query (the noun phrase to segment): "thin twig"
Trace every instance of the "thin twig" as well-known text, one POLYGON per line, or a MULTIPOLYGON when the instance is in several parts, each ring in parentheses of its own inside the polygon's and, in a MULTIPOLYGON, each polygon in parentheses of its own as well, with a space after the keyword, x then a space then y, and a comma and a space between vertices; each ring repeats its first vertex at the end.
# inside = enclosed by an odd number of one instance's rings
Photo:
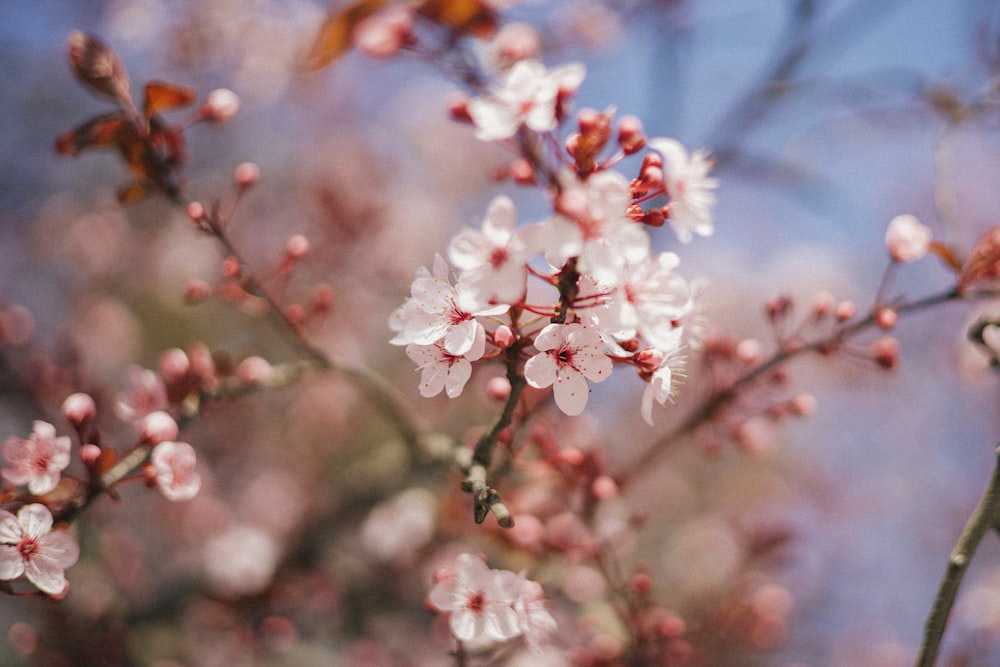
POLYGON ((984 535, 995 526, 1000 515, 1000 447, 997 451, 998 459, 989 482, 953 549, 949 558, 947 566, 925 626, 924 635, 919 656, 916 663, 916 667, 933 667, 953 604, 963 577, 970 561, 984 535))

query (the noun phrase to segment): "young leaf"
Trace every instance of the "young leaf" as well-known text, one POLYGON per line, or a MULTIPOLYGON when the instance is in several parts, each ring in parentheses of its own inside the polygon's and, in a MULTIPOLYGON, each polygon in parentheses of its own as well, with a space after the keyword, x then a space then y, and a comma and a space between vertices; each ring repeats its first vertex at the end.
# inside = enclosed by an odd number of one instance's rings
POLYGON ((77 127, 58 136, 55 145, 57 152, 63 155, 75 156, 82 151, 89 148, 105 147, 120 144, 126 122, 120 113, 112 113, 96 117, 77 127))
POLYGON ((312 70, 322 69, 336 60, 349 50, 352 44, 352 34, 355 27, 364 19, 378 11, 386 0, 359 0, 338 12, 331 12, 325 19, 315 40, 306 58, 306 67, 312 70))
POLYGON ((193 103, 197 96, 196 90, 161 81, 149 81, 145 87, 145 95, 144 114, 147 119, 156 114, 188 106, 193 103))
POLYGON ((994 279, 1000 277, 1000 224, 987 231, 976 243, 963 265, 959 278, 959 287, 964 291, 971 285, 975 283, 994 279))
POLYGON ((496 13, 484 0, 425 0, 420 7, 419 12, 431 21, 450 26, 456 30, 482 38, 488 37, 495 32, 497 25, 497 18, 496 13))
POLYGON ((131 104, 129 79, 124 66, 114 51, 97 38, 77 30, 72 32, 69 38, 69 60, 73 71, 79 80, 99 94, 110 98, 123 106, 131 104))

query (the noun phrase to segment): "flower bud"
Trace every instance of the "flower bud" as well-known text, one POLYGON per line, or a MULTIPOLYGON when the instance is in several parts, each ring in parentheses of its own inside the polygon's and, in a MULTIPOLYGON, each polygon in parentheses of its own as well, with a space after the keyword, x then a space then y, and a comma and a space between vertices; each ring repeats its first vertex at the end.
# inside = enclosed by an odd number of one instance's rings
POLYGON ((510 383, 505 377, 499 376, 490 379, 487 384, 487 392, 490 397, 498 401, 506 401, 510 395, 511 389, 510 383))
POLYGON ((94 400, 89 394, 83 393, 74 393, 67 397, 62 404, 62 413, 67 420, 78 428, 91 421, 96 416, 96 406, 94 400))
POLYGON ((899 359, 898 355, 899 343, 894 337, 883 337, 873 342, 871 346, 873 357, 876 363, 883 368, 890 370, 896 367, 899 359))
POLYGON ((242 382, 246 384, 250 384, 264 382, 271 376, 273 369, 271 363, 262 357, 258 356, 250 356, 241 361, 237 367, 235 373, 236 377, 242 382))
POLYGON ((234 181, 240 189, 247 189, 254 186, 258 181, 260 177, 260 171, 259 166, 251 162, 245 162, 238 165, 234 171, 234 181))
POLYGON ((909 262, 922 258, 929 251, 932 235, 930 228, 924 225, 913 215, 903 214, 892 219, 887 230, 885 240, 887 248, 893 260, 897 262, 909 262))
POLYGON ((79 450, 79 456, 82 462, 88 467, 95 465, 99 459, 102 453, 101 447, 88 443, 81 446, 79 450))
POLYGON ((607 475, 600 475, 593 480, 591 484, 591 493, 596 500, 609 500, 618 496, 618 486, 614 479, 607 475))
POLYGON ((156 445, 161 442, 174 440, 177 436, 179 432, 179 428, 175 420, 168 413, 161 411, 156 411, 145 416, 142 421, 141 426, 141 438, 142 442, 156 445))
POLYGON ((233 91, 223 88, 219 88, 209 92, 201 108, 201 114, 204 119, 219 124, 224 123, 232 119, 238 111, 240 106, 240 99, 233 91))
POLYGON ((295 259, 300 259, 306 255, 310 249, 310 242, 304 235, 296 234, 288 239, 285 250, 288 257, 295 259))
POLYGON ((515 336, 511 328, 506 325, 500 325, 493 333, 492 337, 494 345, 501 349, 508 349, 514 342, 515 336))
POLYGON ((204 206, 201 202, 193 201, 186 206, 186 214, 193 222, 199 222, 205 219, 206 211, 204 206))
POLYGON ((190 369, 190 360, 186 352, 179 348, 171 348, 163 352, 159 359, 159 366, 160 374, 166 384, 173 384, 180 381, 186 376, 190 369))
POLYGON ((898 313, 894 310, 890 308, 882 308, 875 315, 875 322, 881 329, 888 330, 894 328, 898 321, 898 313))
POLYGON ((617 140, 626 155, 632 155, 645 147, 646 141, 643 131, 642 125, 640 120, 634 116, 626 115, 619 119, 618 124, 618 135, 617 140))

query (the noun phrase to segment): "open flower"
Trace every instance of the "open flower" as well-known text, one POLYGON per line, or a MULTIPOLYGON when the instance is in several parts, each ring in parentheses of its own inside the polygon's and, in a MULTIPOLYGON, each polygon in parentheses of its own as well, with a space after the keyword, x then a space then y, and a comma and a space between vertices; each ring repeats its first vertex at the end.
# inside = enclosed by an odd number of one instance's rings
POLYGON ((199 492, 201 484, 201 478, 195 469, 196 465, 196 456, 194 448, 189 443, 166 441, 160 443, 153 448, 150 459, 155 478, 156 484, 165 497, 174 501, 190 500, 199 492))
POLYGON ((453 635, 462 642, 483 641, 506 641, 521 634, 517 614, 513 607, 520 589, 520 580, 513 572, 489 569, 482 558, 468 553, 458 555, 454 568, 445 571, 430 592, 427 599, 440 611, 450 613, 449 624, 453 635))
POLYGON ((471 362, 480 359, 485 351, 485 330, 480 326, 476 331, 472 346, 464 355, 455 355, 448 352, 441 340, 429 345, 409 344, 406 349, 406 353, 418 366, 421 371, 420 392, 423 397, 432 397, 444 390, 449 398, 454 398, 460 395, 472 372, 471 362))
POLYGON ((536 337, 534 343, 539 352, 526 361, 524 372, 525 378, 531 387, 542 388, 554 385, 554 396, 556 404, 567 415, 574 416, 582 413, 588 400, 589 388, 587 381, 600 382, 610 376, 613 364, 604 352, 606 346, 598 330, 578 323, 566 324, 553 323, 543 328, 536 337))
POLYGON ((11 580, 23 575, 41 591, 50 595, 60 595, 66 587, 65 569, 75 564, 79 556, 79 546, 65 531, 53 531, 53 517, 48 508, 40 503, 22 506, 16 515, 0 509, 0 580, 11 580))
POLYGON ((718 180, 707 175, 713 164, 706 150, 700 149, 689 154, 680 142, 670 138, 649 139, 648 146, 661 154, 664 161, 664 184, 670 199, 670 224, 682 243, 690 242, 692 233, 708 237, 713 231, 711 208, 717 203, 713 191, 718 185, 718 180))
POLYGON ((489 96, 472 99, 468 104, 468 111, 477 129, 476 136, 483 141, 501 140, 513 136, 522 125, 538 132, 548 132, 556 127, 560 97, 574 93, 582 82, 585 75, 585 68, 580 64, 570 64, 548 71, 540 62, 533 60, 521 60, 513 65, 489 96))
POLYGON ((30 493, 37 496, 43 495, 55 489, 61 477, 61 472, 69 465, 71 444, 69 436, 57 436, 55 426, 43 421, 34 421, 32 434, 25 440, 14 437, 8 438, 4 443, 2 452, 10 465, 2 469, 2 477, 15 484, 26 484, 30 493))
POLYGON ((441 256, 436 256, 433 274, 422 266, 411 286, 411 297, 393 313, 389 326, 399 333, 389 342, 400 345, 413 343, 419 345, 431 345, 440 340, 448 354, 459 356, 465 355, 472 347, 483 326, 476 317, 502 314, 508 310, 509 306, 477 307, 478 300, 463 281, 454 286, 449 282, 448 267, 441 256))
POLYGON ((521 299, 525 291, 527 274, 525 266, 528 258, 528 253, 523 242, 516 234, 517 213, 513 202, 508 196, 498 196, 490 203, 480 231, 467 228, 461 231, 452 241, 449 247, 449 258, 454 265, 463 271, 461 280, 482 304, 499 303, 513 304, 521 299))

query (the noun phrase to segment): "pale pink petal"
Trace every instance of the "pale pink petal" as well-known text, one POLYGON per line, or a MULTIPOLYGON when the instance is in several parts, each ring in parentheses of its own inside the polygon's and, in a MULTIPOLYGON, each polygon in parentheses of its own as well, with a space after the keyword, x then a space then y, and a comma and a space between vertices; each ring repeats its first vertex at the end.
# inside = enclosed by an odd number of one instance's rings
POLYGON ((50 511, 46 506, 39 503, 34 503, 23 506, 18 512, 17 519, 19 524, 24 535, 37 539, 51 530, 53 523, 53 518, 50 511))
POLYGON ((16 545, 9 544, 0 545, 0 579, 5 581, 17 578, 24 573, 24 561, 16 545))
POLYGON ((576 372, 560 373, 554 387, 554 398, 559 409, 569 416, 576 416, 582 413, 586 406, 589 395, 589 387, 583 375, 576 372))
POLYGON ((529 358, 525 365, 524 372, 525 378, 529 385, 536 388, 544 388, 552 385, 556 380, 558 366, 547 352, 542 352, 529 358))

